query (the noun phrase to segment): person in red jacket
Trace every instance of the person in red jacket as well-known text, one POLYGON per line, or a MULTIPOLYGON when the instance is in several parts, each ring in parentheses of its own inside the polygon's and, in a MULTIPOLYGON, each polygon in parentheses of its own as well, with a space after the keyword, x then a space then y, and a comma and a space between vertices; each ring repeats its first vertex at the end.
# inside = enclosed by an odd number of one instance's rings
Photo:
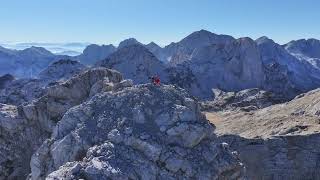
POLYGON ((160 85, 160 81, 161 83, 159 76, 155 75, 157 76, 152 76, 151 80, 154 85, 160 85))

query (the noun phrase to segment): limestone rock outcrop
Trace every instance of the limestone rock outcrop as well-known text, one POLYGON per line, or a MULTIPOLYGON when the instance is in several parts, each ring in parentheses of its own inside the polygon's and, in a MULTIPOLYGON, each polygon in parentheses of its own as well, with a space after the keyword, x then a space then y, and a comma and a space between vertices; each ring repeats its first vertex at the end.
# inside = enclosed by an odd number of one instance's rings
POLYGON ((48 88, 47 92, 41 97, 31 102, 32 103, 17 106, 7 105, 1 105, 0 112, 0 140, 1 144, 0 149, 0 154, 1 158, 0 165, 1 174, 0 179, 25 179, 30 172, 30 159, 33 153, 38 149, 45 139, 49 138, 57 122, 62 118, 66 111, 74 106, 78 105, 90 98, 90 94, 97 93, 106 89, 92 88, 102 81, 109 84, 107 85, 117 88, 126 87, 131 82, 126 81, 122 81, 122 77, 120 73, 116 71, 103 68, 97 68, 88 70, 80 74, 75 76, 66 82, 62 82, 48 88))
POLYGON ((31 161, 32 179, 40 179, 47 176, 47 179, 77 179, 81 178, 90 179, 191 179, 243 179, 243 167, 237 159, 237 154, 230 152, 226 143, 218 143, 213 132, 214 126, 210 125, 201 112, 197 102, 184 90, 170 85, 156 86, 149 84, 144 84, 113 91, 97 94, 88 101, 70 109, 57 124, 50 139, 46 140, 33 156, 31 161))

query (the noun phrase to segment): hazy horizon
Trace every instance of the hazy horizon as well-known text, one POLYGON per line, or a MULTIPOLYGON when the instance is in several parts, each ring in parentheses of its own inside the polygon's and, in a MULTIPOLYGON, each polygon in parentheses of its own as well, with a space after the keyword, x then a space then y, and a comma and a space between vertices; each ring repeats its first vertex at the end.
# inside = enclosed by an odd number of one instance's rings
POLYGON ((265 35, 281 45, 292 40, 313 38, 320 39, 320 26, 316 21, 320 16, 319 8, 320 2, 311 0, 297 1, 287 0, 279 1, 275 0, 261 1, 242 0, 236 1, 202 0, 198 1, 186 0, 179 0, 171 1, 167 0, 159 1, 138 0, 134 1, 126 0, 96 0, 92 1, 80 0, 72 0, 66 1, 62 0, 50 1, 33 0, 25 1, 14 0, 2 2, 0 9, 0 16, 2 17, 0 33, 0 42, 48 42, 52 43, 87 42, 98 44, 112 44, 117 45, 120 41, 132 37, 143 43, 148 43, 153 41, 162 46, 178 41, 194 31, 205 29, 214 33, 231 35, 236 38, 247 37, 254 39, 265 35))

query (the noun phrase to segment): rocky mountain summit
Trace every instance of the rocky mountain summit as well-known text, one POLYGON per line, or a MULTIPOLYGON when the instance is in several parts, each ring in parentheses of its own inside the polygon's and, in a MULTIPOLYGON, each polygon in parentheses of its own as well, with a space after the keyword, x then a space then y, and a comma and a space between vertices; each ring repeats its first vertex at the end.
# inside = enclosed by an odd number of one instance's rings
POLYGON ((234 38, 230 36, 224 35, 218 35, 208 31, 204 30, 200 30, 192 33, 180 41, 176 43, 172 43, 164 47, 162 53, 158 58, 163 61, 165 62, 169 62, 173 65, 179 64, 183 62, 192 58, 192 53, 196 50, 203 47, 209 46, 215 44, 224 44, 230 41, 234 40, 234 38))
POLYGON ((120 42, 118 48, 119 49, 126 47, 128 47, 134 45, 142 45, 142 43, 141 43, 134 38, 128 38, 130 39, 126 39, 120 42))
POLYGON ((81 55, 75 57, 75 59, 86 65, 92 65, 98 61, 104 59, 114 52, 115 52, 117 48, 111 44, 109 45, 101 45, 101 46, 94 44, 92 44, 86 47, 81 55))

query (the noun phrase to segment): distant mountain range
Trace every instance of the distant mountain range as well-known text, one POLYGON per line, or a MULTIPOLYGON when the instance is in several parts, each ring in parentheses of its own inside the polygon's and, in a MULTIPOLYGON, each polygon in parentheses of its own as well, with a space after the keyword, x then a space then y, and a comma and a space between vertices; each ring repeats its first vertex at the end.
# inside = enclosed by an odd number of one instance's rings
POLYGON ((10 49, 21 50, 32 47, 33 46, 38 47, 42 47, 46 49, 55 54, 60 55, 66 55, 73 56, 80 55, 85 48, 87 46, 91 44, 89 43, 81 43, 77 42, 65 43, 16 43, 8 42, 6 43, 0 43, 0 46, 10 49))
POLYGON ((68 56, 56 55, 45 49, 46 48, 32 46, 23 50, 13 50, 0 47, 0 74, 11 74, 19 78, 24 78, 37 77, 39 72, 46 68, 51 63, 60 59, 68 58, 68 56))
MULTIPOLYGON (((162 81, 166 83, 176 84, 190 91, 192 94, 202 98, 209 98, 213 97, 212 89, 217 88, 227 91, 237 91, 249 88, 259 88, 275 92, 288 98, 292 98, 298 94, 320 86, 320 41, 315 39, 302 40, 292 41, 281 46, 265 36, 254 40, 248 37, 236 39, 231 36, 215 34, 205 30, 201 30, 192 33, 178 42, 169 44, 163 48, 153 42, 147 44, 143 44, 133 38, 127 39, 121 42, 118 47, 111 45, 100 45, 92 44, 85 47, 82 54, 77 55, 73 52, 67 52, 74 55, 72 56, 57 55, 41 47, 35 47, 33 46, 23 50, 13 50, 1 47, 0 50, 0 75, 9 73, 19 78, 32 77, 37 77, 40 72, 50 64, 61 59, 68 59, 80 61, 83 64, 90 66, 102 66, 115 69, 119 71, 127 78, 133 79, 134 83, 141 83, 148 82, 150 76, 157 74, 161 77, 162 81)), ((72 43, 70 44, 65 44, 65 47, 83 47, 84 44, 72 43)), ((49 46, 53 44, 39 44, 37 45, 49 46)), ((31 44, 21 44, 26 46, 31 44)))

